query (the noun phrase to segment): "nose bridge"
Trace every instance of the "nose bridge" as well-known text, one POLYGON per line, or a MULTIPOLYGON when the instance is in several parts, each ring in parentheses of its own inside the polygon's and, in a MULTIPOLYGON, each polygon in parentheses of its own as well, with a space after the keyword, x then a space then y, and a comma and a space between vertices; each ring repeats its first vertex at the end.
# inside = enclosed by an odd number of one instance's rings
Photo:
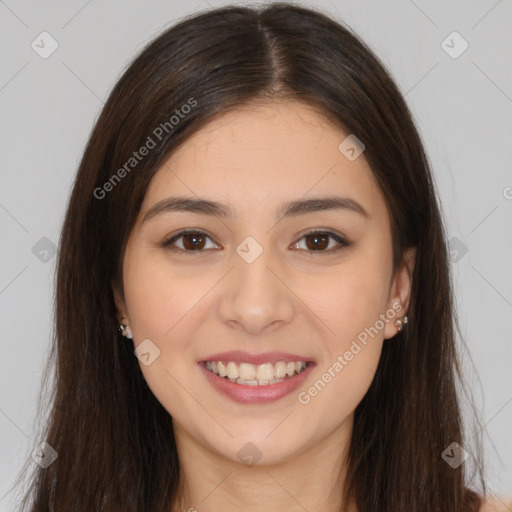
POLYGON ((263 329, 268 325, 281 321, 285 322, 289 321, 293 313, 292 294, 275 274, 279 274, 279 261, 270 248, 265 248, 252 237, 248 237, 239 244, 233 257, 234 266, 224 290, 219 311, 223 322, 233 322, 251 332, 256 333, 263 329))

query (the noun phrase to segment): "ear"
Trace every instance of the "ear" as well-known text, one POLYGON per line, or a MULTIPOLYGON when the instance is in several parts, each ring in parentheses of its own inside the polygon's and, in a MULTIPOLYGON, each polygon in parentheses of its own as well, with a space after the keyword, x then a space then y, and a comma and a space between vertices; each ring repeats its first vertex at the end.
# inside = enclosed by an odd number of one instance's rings
POLYGON ((394 311, 395 315, 386 325, 384 331, 384 339, 388 339, 394 337, 399 332, 395 322, 398 318, 405 316, 409 307, 412 282, 412 277, 414 270, 416 259, 416 247, 412 247, 405 250, 402 263, 396 272, 391 285, 388 306, 388 310, 394 311))
POLYGON ((114 279, 111 282, 111 287, 117 311, 118 319, 121 324, 121 322, 129 324, 129 320, 126 306, 123 295, 118 284, 117 284, 114 279))

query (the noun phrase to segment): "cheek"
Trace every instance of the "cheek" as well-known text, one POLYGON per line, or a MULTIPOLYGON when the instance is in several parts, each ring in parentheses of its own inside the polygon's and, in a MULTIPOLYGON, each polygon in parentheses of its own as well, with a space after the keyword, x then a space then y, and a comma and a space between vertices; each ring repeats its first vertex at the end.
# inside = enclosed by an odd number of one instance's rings
POLYGON ((194 354, 191 348, 198 322, 197 316, 203 304, 200 300, 213 284, 208 284, 205 279, 194 279, 189 276, 184 277, 159 258, 151 259, 151 255, 146 254, 142 256, 133 255, 125 270, 124 279, 126 303, 131 324, 136 348, 146 339, 151 340, 158 349, 158 357, 147 366, 141 362, 140 367, 146 381, 153 393, 172 416, 182 414, 194 405, 185 389, 195 366, 194 354))
POLYGON ((323 414, 332 411, 331 421, 339 421, 339 417, 354 409, 364 396, 372 381, 379 361, 382 348, 385 322, 380 317, 385 313, 389 276, 385 261, 374 258, 360 259, 344 266, 340 265, 339 272, 335 272, 321 282, 317 279, 307 295, 307 302, 317 317, 321 318, 325 327, 322 359, 312 388, 305 390, 304 403, 311 399, 311 405, 323 414))
POLYGON ((159 355, 154 364, 148 366, 140 365, 148 383, 158 397, 170 395, 176 396, 172 391, 181 393, 180 383, 184 386, 190 376, 190 372, 195 370, 198 354, 196 354, 196 342, 202 338, 198 332, 212 310, 212 306, 209 292, 219 280, 219 276, 213 272, 186 272, 177 265, 171 266, 167 258, 160 253, 146 250, 139 253, 133 252, 124 271, 126 303, 136 346, 144 340, 149 339, 158 347, 159 355))
POLYGON ((321 278, 317 276, 310 287, 305 287, 302 296, 304 300, 318 318, 322 319, 329 344, 330 349, 341 350, 367 328, 372 327, 385 310, 388 292, 388 275, 382 267, 378 264, 368 262, 368 264, 353 264, 339 267, 339 270, 321 278))
POLYGON ((127 267, 124 275, 128 314, 134 327, 133 331, 135 340, 147 338, 153 339, 157 342, 168 338, 172 333, 180 330, 186 323, 180 322, 194 307, 207 288, 203 279, 199 282, 190 277, 184 278, 161 258, 151 258, 151 255, 139 256, 135 255, 131 260, 131 264, 127 267))
POLYGON ((378 284, 387 282, 382 277, 377 281, 375 273, 360 271, 354 271, 341 273, 320 291, 318 289, 311 298, 315 315, 322 319, 328 327, 324 331, 322 356, 309 387, 303 390, 298 399, 310 416, 322 418, 322 429, 328 430, 334 429, 352 413, 363 398, 371 384, 380 358, 383 342, 382 324, 376 324, 384 310, 384 285, 378 284))

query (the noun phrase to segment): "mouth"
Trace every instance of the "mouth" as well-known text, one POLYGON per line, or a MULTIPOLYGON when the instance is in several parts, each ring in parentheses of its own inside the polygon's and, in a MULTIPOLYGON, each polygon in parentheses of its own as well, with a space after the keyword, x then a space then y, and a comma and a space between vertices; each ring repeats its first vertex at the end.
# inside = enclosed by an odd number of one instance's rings
POLYGON ((310 361, 288 361, 284 360, 278 361, 274 364, 268 362, 258 365, 245 362, 238 363, 233 361, 220 361, 212 360, 202 362, 207 370, 217 376, 235 384, 249 386, 266 386, 276 384, 295 377, 303 372, 313 363, 310 361))
POLYGON ((273 360, 264 362, 263 355, 251 357, 253 361, 257 360, 258 364, 247 362, 247 353, 244 360, 235 361, 215 356, 211 359, 198 362, 199 367, 209 383, 220 394, 236 402, 244 404, 261 404, 276 401, 290 394, 303 385, 316 365, 314 361, 300 360, 299 356, 293 356, 289 359, 281 359, 282 355, 273 355, 273 360))

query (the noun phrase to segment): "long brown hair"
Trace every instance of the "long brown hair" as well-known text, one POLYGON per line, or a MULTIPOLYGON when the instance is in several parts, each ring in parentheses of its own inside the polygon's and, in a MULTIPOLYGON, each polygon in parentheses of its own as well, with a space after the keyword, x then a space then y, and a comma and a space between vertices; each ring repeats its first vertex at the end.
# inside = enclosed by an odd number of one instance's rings
POLYGON ((56 380, 50 398, 48 418, 42 437, 59 455, 47 469, 36 467, 23 509, 33 512, 98 511, 151 512, 169 510, 178 496, 180 468, 170 416, 147 386, 131 345, 120 336, 112 289, 122 290, 121 271, 125 246, 151 177, 177 147, 211 120, 255 100, 283 98, 306 102, 332 123, 359 138, 366 145, 364 154, 384 194, 392 223, 394 270, 401 266, 405 248, 417 247, 407 326, 392 343, 384 343, 379 365, 369 390, 356 409, 345 488, 338 490, 362 512, 466 512, 479 510, 485 489, 480 448, 471 454, 475 472, 467 475, 467 462, 453 469, 441 455, 453 441, 466 447, 462 424, 461 366, 455 336, 457 328, 445 231, 428 159, 408 107, 393 80, 375 55, 351 30, 319 11, 277 2, 260 8, 223 7, 190 16, 161 34, 140 53, 115 85, 92 131, 75 180, 60 239, 56 285, 54 345, 47 369, 56 380), (147 143, 150 136, 155 144, 145 157, 127 165, 134 152, 147 143), (471 485, 478 476, 481 495, 471 485))

